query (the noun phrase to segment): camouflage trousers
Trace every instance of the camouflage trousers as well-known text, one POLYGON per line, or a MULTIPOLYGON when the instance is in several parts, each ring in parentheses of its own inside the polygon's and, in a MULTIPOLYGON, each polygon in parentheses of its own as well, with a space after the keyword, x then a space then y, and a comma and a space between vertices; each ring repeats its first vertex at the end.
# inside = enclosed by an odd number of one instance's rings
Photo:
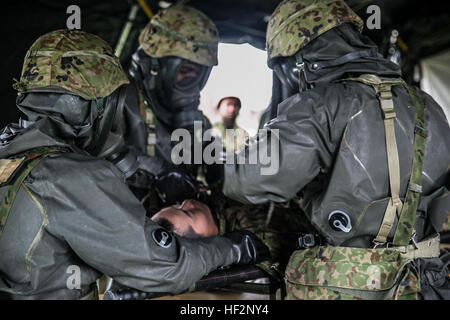
POLYGON ((271 253, 273 262, 279 263, 279 270, 283 272, 291 255, 296 249, 297 240, 300 234, 311 232, 312 228, 308 221, 296 202, 293 200, 288 203, 282 204, 277 204, 273 203, 260 205, 250 205, 234 204, 228 206, 221 211, 219 216, 221 221, 221 233, 227 232, 238 229, 245 229, 250 231, 257 235, 268 247, 271 253))
POLYGON ((414 266, 414 259, 421 256, 428 258, 439 256, 439 238, 435 238, 423 243, 423 251, 417 253, 412 250, 404 252, 392 249, 370 249, 327 246, 295 251, 291 257, 285 272, 287 296, 287 300, 416 300, 420 298, 420 277, 417 270, 414 266))
POLYGON ((441 229, 441 232, 448 231, 450 231, 450 213, 449 215, 448 213, 447 218, 443 225, 441 229))

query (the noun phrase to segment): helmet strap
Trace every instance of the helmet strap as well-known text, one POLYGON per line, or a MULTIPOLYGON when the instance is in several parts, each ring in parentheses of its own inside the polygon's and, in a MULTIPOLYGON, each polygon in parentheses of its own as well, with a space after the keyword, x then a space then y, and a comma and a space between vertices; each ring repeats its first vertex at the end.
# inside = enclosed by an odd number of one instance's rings
POLYGON ((158 75, 160 67, 159 68, 159 63, 157 58, 155 58, 151 57, 151 74, 154 76, 158 75))
POLYGON ((299 80, 298 78, 299 88, 299 92, 302 92, 307 90, 307 85, 305 73, 305 65, 302 57, 302 53, 300 49, 295 55, 297 70, 298 68, 298 74, 299 80))
POLYGON ((99 116, 97 117, 101 118, 102 114, 103 116, 104 108, 104 98, 101 97, 96 99, 96 103, 99 116))

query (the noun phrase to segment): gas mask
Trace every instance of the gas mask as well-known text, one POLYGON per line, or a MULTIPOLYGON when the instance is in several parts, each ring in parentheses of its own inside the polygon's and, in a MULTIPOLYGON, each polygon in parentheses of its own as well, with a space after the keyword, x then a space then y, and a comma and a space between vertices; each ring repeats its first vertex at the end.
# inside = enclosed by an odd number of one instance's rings
POLYGON ((124 147, 125 143, 123 135, 123 111, 125 100, 126 86, 122 86, 105 99, 104 104, 105 109, 103 115, 99 117, 98 126, 96 129, 96 134, 98 134, 98 147, 102 146, 97 155, 100 158, 106 158, 122 149, 124 147))
POLYGON ((42 119, 46 118, 53 124, 52 133, 59 137, 73 142, 74 147, 84 150, 96 157, 100 157, 104 158, 122 148, 124 144, 121 123, 125 98, 126 87, 122 85, 107 97, 94 100, 86 100, 63 89, 57 88, 39 88, 30 90, 27 92, 18 96, 16 100, 17 107, 27 116, 28 120, 23 122, 27 126, 37 122, 42 119))
POLYGON ((122 86, 104 99, 97 99, 96 103, 100 113, 94 125, 94 139, 89 148, 86 149, 89 153, 100 158, 105 158, 119 151, 124 146, 123 127, 123 111, 125 99, 126 87, 122 86))
POLYGON ((171 57, 155 58, 148 56, 140 47, 132 57, 132 65, 130 71, 131 76, 136 80, 140 88, 143 92, 157 118, 168 127, 172 129, 183 128, 189 128, 193 126, 194 121, 202 121, 203 117, 202 113, 197 109, 200 102, 200 92, 204 87, 213 67, 204 66, 179 57, 171 57))

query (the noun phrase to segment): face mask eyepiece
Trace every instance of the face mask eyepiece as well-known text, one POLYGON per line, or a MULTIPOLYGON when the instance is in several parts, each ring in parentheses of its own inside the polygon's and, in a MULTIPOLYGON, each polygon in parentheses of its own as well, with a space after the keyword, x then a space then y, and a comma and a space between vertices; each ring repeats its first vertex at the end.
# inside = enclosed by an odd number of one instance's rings
POLYGON ((206 68, 198 64, 190 62, 191 61, 184 60, 180 65, 177 70, 174 81, 174 87, 181 90, 195 87, 199 87, 206 70, 206 68))
POLYGON ((293 92, 298 92, 298 80, 299 82, 298 69, 295 59, 292 57, 284 57, 279 59, 275 63, 273 69, 283 85, 288 88, 288 91, 293 92))

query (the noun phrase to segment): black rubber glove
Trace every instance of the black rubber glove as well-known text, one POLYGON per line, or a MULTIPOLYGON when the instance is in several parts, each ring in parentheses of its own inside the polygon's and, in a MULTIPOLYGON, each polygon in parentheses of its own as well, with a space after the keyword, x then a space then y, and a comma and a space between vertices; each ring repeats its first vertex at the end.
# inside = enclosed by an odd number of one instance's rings
POLYGON ((188 199, 196 198, 198 191, 197 184, 194 177, 188 173, 176 170, 172 170, 158 175, 154 184, 156 190, 159 197, 165 206, 169 206, 176 203, 180 203, 185 200, 188 199))
POLYGON ((224 234, 223 236, 231 240, 234 248, 238 253, 239 255, 238 261, 235 263, 239 265, 254 264, 264 261, 270 260, 271 258, 270 252, 267 246, 257 237, 249 231, 245 230, 236 230, 229 233, 224 234))

